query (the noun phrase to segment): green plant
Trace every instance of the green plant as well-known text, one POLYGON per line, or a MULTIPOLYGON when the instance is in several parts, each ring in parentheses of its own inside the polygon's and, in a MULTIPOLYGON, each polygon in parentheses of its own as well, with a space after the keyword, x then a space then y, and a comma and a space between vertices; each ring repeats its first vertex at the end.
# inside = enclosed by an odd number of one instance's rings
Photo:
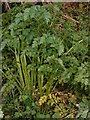
MULTIPOLYGON (((32 92, 35 86, 36 89, 36 82, 37 84, 36 77, 38 78, 38 85, 40 93, 40 95, 44 94, 41 92, 44 92, 42 88, 43 86, 44 76, 41 71, 40 73, 40 68, 45 60, 48 56, 52 56, 52 50, 54 50, 56 52, 57 49, 58 50, 58 54, 61 55, 64 48, 61 42, 61 46, 57 45, 59 44, 59 40, 60 39, 55 38, 54 33, 53 35, 47 34, 42 34, 43 31, 40 31, 44 29, 44 30, 47 29, 45 24, 47 24, 47 26, 50 30, 51 29, 49 25, 51 24, 49 22, 52 16, 52 15, 43 8, 39 6, 33 6, 35 7, 27 8, 25 9, 23 15, 22 13, 18 13, 15 18, 15 22, 10 25, 9 24, 8 30, 10 30, 10 34, 11 35, 6 38, 5 39, 2 43, 2 45, 3 47, 7 45, 13 52, 15 55, 15 59, 17 66, 18 71, 20 79, 20 81, 18 80, 16 80, 17 85, 16 85, 21 95, 21 89, 27 89, 28 93, 29 93, 31 89, 32 92), (31 27, 32 32, 30 34, 30 30, 26 26, 30 24, 28 20, 30 17, 32 25, 30 25, 31 27), (36 31, 35 33, 35 37, 33 34, 33 30, 35 30, 35 29, 38 24, 38 26, 36 31), (29 61, 29 65, 27 65, 26 57, 28 57, 29 61), (51 44, 51 48, 49 51, 48 49, 50 43, 51 44), (40 32, 42 36, 41 37, 37 37, 40 32), (46 51, 47 49, 49 53, 47 54, 46 55, 46 51), (47 45, 44 45, 45 41, 47 41, 46 44, 47 45), (39 26, 40 21, 42 24, 39 26), (53 49, 57 46, 56 50, 53 49), (22 27, 22 23, 24 22, 24 24, 22 27), (22 35, 20 35, 18 34, 20 33, 22 33, 22 35), (32 45, 30 47, 30 45, 32 41, 32 45), (12 31, 16 30, 16 32, 14 32, 12 31), (40 28, 43 26, 43 29, 40 28), (45 46, 45 49, 42 48, 45 46), (45 20, 43 23, 43 19, 45 20), (32 26, 35 25, 36 23, 36 26, 32 26), (18 35, 19 35, 19 37, 18 39, 18 35), (52 42, 55 41, 55 43, 52 42), (43 50, 43 51, 40 50, 44 49, 43 50), (34 19, 35 21, 32 20, 34 19), (38 35, 37 33, 38 30, 38 35), (36 71, 37 73, 34 72, 36 71), (37 16, 37 20, 36 18, 37 16), (22 20, 23 22, 21 22, 22 20), (18 23, 18 27, 17 25, 18 23), (27 31, 27 35, 26 33, 27 31), (57 39, 57 41, 55 40, 57 39), (62 51, 60 51, 61 49, 62 51), (37 58, 37 62, 36 60, 37 58), (36 68, 35 66, 36 64, 36 68), (28 70, 27 68, 28 66, 28 70), (31 73, 31 77, 30 75, 31 73), (32 28, 33 27, 35 28, 32 28)), ((62 64, 61 66, 64 66, 61 60, 54 59, 54 61, 58 61, 58 64, 62 64)), ((47 83, 52 86, 51 81, 53 84, 53 76, 52 78, 49 78, 51 83, 47 83)), ((5 32, 5 36, 7 36, 8 32, 7 34, 7 31, 5 32)), ((49 87, 47 90, 50 89, 49 87)), ((49 80, 47 81, 49 82, 49 80)))
MULTIPOLYGON (((5 53, 6 49, 11 53, 12 51, 13 59, 10 61, 15 60, 12 62, 16 65, 15 66, 11 66, 9 60, 9 65, 5 68, 4 65, 6 65, 8 62, 8 61, 5 61, 6 63, 3 62, 3 69, 2 74, 3 72, 3 77, 6 78, 6 82, 2 88, 2 92, 4 93, 4 97, 5 97, 14 92, 14 97, 16 97, 16 91, 18 90, 19 93, 18 94, 22 96, 25 95, 31 95, 30 98, 32 97, 32 92, 33 94, 34 90, 38 88, 40 92, 40 96, 42 96, 45 90, 43 92, 43 87, 44 76, 40 70, 40 65, 42 65, 42 63, 43 58, 41 58, 42 60, 40 60, 40 54, 42 53, 40 53, 43 46, 42 44, 44 43, 47 38, 47 34, 42 36, 41 39, 37 35, 41 32, 42 33, 40 28, 43 26, 45 31, 45 29, 47 29, 45 24, 47 24, 47 28, 49 20, 51 17, 50 13, 48 12, 44 9, 39 6, 33 6, 35 7, 25 9, 23 15, 22 13, 18 13, 15 17, 15 19, 12 24, 8 26, 6 30, 4 29, 3 31, 5 36, 3 36, 3 40, 1 44, 3 51, 3 56, 5 56, 5 53), (32 32, 30 34, 30 30, 27 28, 27 24, 29 26, 28 16, 29 17, 30 17, 32 25, 31 28, 32 32), (40 26, 36 31, 35 37, 33 33, 38 24, 38 26, 39 26, 39 22, 42 22, 42 26, 40 26), (22 20, 25 23, 22 27, 21 23, 22 20), (37 51, 40 44, 41 44, 41 47, 39 51, 37 51), (43 19, 45 19, 45 23, 43 23, 43 19), (20 31, 23 34, 21 35, 20 36, 20 31), (40 19, 40 15, 42 14, 42 16, 40 19), (33 29, 33 27, 36 23, 36 25, 33 29), (32 20, 35 18, 35 21, 32 20), (32 43, 32 46, 29 45, 32 43), (38 87, 35 85, 38 84, 38 87), (37 21, 36 18, 37 17, 38 17, 37 21), (8 68, 9 72, 7 70, 8 68), (24 18, 23 16, 24 13, 24 18), (13 31, 15 30, 16 32, 13 31), (19 39, 18 37, 19 34, 19 39), (44 41, 41 40, 43 40, 44 38, 44 41), (13 70, 14 67, 14 72, 13 70), (38 30, 38 34, 37 33, 38 30), (40 39, 40 41, 38 40, 40 39), (28 58, 28 62, 27 60, 28 58), (37 62, 36 60, 37 58, 37 62), (18 70, 18 74, 17 72, 18 70), (32 12, 29 12, 30 11, 32 12), (37 13, 37 16, 36 15, 37 13)), ((45 45, 49 47, 50 42, 45 45)), ((49 34, 49 38, 51 39, 52 42, 51 36, 49 34)), ((45 85, 46 83, 46 82, 44 83, 45 85)), ((45 88, 46 90, 48 89, 46 88, 45 88)), ((48 88, 49 90, 49 85, 48 88)), ((49 29, 51 29, 50 27, 49 29)), ((4 60, 4 57, 3 58, 4 60)))
MULTIPOLYGON (((4 18, 2 33, 2 39, 1 46, 3 59, 2 60, 2 68, 1 72, 3 73, 3 83, 2 90, 4 98, 3 99, 4 104, 3 107, 4 111, 10 116, 10 114, 15 117, 23 117, 26 115, 32 117, 37 117, 41 115, 43 119, 44 118, 51 117, 43 107, 38 105, 37 101, 44 96, 48 96, 52 91, 54 91, 57 86, 60 86, 57 88, 59 91, 59 87, 63 87, 61 85, 67 84, 68 85, 74 86, 73 91, 81 90, 85 92, 89 95, 90 86, 89 82, 88 57, 88 35, 87 31, 86 26, 83 22, 80 23, 79 30, 76 30, 77 26, 74 22, 70 20, 70 21, 63 19, 64 15, 59 9, 59 7, 49 4, 41 6, 36 5, 29 8, 24 7, 24 9, 15 8, 7 15, 13 14, 12 20, 8 19, 7 22, 4 18), (38 95, 37 98, 33 97, 35 95, 35 91, 38 95), (59 27, 61 23, 62 28, 59 27), (35 106, 39 106, 36 109, 35 106), (12 113, 12 108, 14 111, 12 113), (4 107, 7 106, 7 109, 4 107)), ((63 108, 62 104, 61 104, 56 107, 58 112, 53 115, 54 119, 58 114, 60 118, 69 112, 63 108), (62 115, 59 115, 60 109, 58 108, 63 109, 62 115)), ((57 101, 54 97, 54 106, 57 101)), ((72 114, 71 117, 75 115, 72 114)), ((46 105, 49 102, 47 101, 46 105)), ((52 108, 50 103, 50 107, 52 108)))

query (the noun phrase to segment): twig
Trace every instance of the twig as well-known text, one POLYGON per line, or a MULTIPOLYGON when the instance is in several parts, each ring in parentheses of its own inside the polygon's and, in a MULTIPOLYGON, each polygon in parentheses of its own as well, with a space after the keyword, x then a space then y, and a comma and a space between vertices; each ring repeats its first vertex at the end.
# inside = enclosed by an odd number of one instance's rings
POLYGON ((65 18, 70 19, 75 22, 79 24, 79 21, 78 21, 67 15, 63 15, 65 18))

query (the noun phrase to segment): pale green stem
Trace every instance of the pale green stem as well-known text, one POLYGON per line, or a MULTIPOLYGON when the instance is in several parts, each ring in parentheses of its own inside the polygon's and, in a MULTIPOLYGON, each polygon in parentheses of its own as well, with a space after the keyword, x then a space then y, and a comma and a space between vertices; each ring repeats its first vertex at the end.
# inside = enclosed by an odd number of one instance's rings
POLYGON ((36 89, 36 70, 34 70, 34 86, 36 89))
POLYGON ((27 92, 30 93, 30 78, 27 68, 26 56, 25 55, 20 57, 22 66, 23 76, 24 74, 25 85, 27 92))
POLYGON ((19 55, 17 53, 15 48, 15 54, 17 66, 20 77, 20 83, 22 84, 22 88, 24 88, 24 82, 22 73, 20 61, 19 55))
POLYGON ((34 77, 33 70, 31 72, 31 90, 33 94, 33 81, 34 77))
POLYGON ((42 96, 42 90, 41 81, 41 77, 38 73, 38 85, 40 93, 40 96, 42 96))

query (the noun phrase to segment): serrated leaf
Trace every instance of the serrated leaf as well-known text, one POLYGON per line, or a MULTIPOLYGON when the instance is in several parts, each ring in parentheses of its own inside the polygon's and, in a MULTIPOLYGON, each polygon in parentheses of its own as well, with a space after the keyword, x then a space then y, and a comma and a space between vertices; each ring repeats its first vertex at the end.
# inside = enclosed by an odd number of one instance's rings
POLYGON ((82 118, 86 118, 88 112, 88 108, 87 110, 84 110, 81 115, 82 118))
POLYGON ((29 15, 30 11, 30 8, 26 8, 24 11, 24 20, 27 20, 28 19, 30 14, 29 15))
POLYGON ((59 45, 58 50, 59 57, 64 51, 64 47, 61 43, 61 45, 59 45))

